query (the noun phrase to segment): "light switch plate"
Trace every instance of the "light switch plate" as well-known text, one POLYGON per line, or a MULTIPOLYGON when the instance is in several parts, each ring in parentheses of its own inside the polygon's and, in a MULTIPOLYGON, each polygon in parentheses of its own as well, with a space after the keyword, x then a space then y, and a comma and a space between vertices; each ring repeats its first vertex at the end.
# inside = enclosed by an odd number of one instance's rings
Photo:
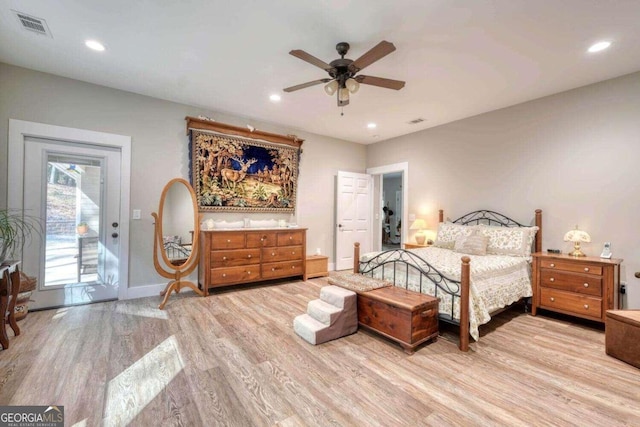
POLYGON ((133 212, 132 219, 137 220, 141 219, 141 210, 139 209, 134 209, 133 212))

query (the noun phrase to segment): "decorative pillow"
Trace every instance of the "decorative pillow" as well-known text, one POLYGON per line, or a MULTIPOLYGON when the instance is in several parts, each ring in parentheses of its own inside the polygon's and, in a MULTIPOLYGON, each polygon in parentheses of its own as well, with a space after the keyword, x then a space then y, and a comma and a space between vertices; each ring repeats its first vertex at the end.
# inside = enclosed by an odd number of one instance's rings
POLYGON ((532 244, 539 227, 497 227, 482 225, 476 226, 482 235, 488 236, 487 254, 491 254, 530 257, 532 244))
POLYGON ((245 225, 243 220, 236 221, 232 221, 228 222, 223 220, 221 221, 214 221, 214 228, 217 229, 227 229, 244 228, 244 224, 245 225))
POLYGON ((469 236, 461 235, 456 238, 454 246, 454 251, 472 255, 486 255, 488 242, 489 238, 483 234, 478 230, 474 230, 469 236))
POLYGON ((456 239, 460 236, 469 236, 474 229, 473 227, 465 226, 449 222, 439 223, 436 239, 433 246, 449 249, 454 249, 456 239))

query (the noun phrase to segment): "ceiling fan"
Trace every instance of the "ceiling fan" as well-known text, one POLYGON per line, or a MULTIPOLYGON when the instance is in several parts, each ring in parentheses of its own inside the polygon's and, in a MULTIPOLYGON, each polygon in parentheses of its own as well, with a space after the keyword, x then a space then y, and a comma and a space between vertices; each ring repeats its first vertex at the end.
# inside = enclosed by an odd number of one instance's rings
POLYGON ((291 50, 290 54, 311 64, 323 69, 329 74, 330 78, 325 78, 285 88, 284 92, 291 92, 318 84, 325 83, 324 90, 330 96, 337 92, 338 106, 342 107, 349 104, 349 94, 357 92, 361 83, 390 89, 401 90, 406 82, 384 78, 356 74, 368 66, 396 50, 395 46, 387 41, 383 41, 354 61, 345 57, 350 47, 349 43, 341 42, 336 45, 336 49, 341 58, 332 61, 328 64, 302 50, 291 50))

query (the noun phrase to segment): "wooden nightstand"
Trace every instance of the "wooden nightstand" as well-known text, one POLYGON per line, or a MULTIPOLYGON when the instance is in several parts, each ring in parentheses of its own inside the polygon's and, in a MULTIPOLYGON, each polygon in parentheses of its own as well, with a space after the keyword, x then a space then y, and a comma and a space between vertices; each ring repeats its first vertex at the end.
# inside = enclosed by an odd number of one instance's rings
POLYGON ((580 317, 600 322, 605 322, 606 316, 606 310, 617 308, 619 304, 618 295, 620 279, 620 265, 623 259, 606 259, 595 257, 575 257, 561 254, 533 253, 532 277, 533 295, 532 314, 536 315, 538 308, 580 317))
POLYGON ((328 257, 323 255, 312 255, 306 257, 306 278, 323 277, 329 275, 328 270, 328 257))
POLYGON ((403 243, 404 249, 409 249, 424 248, 432 246, 427 244, 422 245, 414 243, 403 243))

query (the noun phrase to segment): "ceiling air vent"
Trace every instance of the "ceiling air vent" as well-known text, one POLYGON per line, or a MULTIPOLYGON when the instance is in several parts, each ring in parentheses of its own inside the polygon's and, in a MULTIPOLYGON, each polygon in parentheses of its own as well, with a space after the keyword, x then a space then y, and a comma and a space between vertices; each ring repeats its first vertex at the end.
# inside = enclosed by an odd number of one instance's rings
POLYGON ((24 13, 13 10, 12 11, 18 19, 23 29, 24 29, 43 35, 53 38, 50 31, 45 20, 40 18, 34 17, 24 13))
POLYGON ((407 123, 412 125, 420 123, 425 121, 426 120, 422 118, 419 118, 412 120, 407 123))

